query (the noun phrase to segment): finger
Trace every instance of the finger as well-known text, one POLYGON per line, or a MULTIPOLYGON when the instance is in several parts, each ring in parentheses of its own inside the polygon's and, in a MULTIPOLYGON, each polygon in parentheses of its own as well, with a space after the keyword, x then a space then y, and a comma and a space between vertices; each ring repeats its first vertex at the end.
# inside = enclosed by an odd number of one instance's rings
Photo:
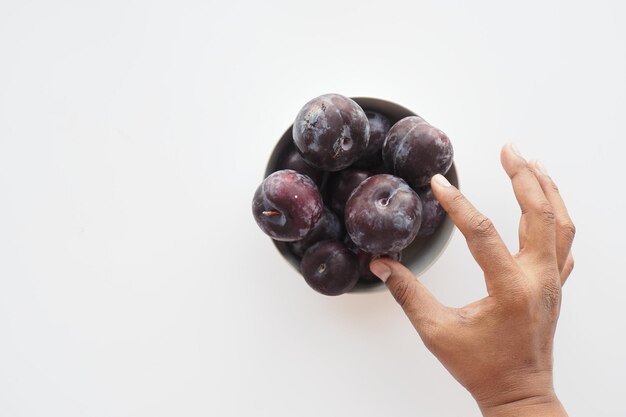
POLYGON ((476 209, 457 188, 453 186, 441 175, 435 175, 431 181, 432 190, 442 206, 465 237, 471 253, 481 268, 485 272, 485 276, 488 293, 492 295, 497 292, 499 283, 493 281, 496 276, 516 276, 517 265, 495 228, 490 220, 476 209))
POLYGON ((548 175, 542 164, 535 160, 531 165, 534 173, 545 195, 552 207, 554 211, 556 223, 556 252, 559 271, 563 270, 567 259, 570 253, 576 230, 574 224, 571 219, 565 204, 555 183, 548 175))
POLYGON ((572 254, 570 253, 566 259, 560 276, 561 280, 561 284, 564 285, 573 270, 574 266, 574 260, 572 254))
POLYGON ((432 294, 409 270, 400 263, 387 258, 379 258, 374 260, 370 264, 370 268, 371 272, 382 280, 387 286, 393 296, 421 335, 428 331, 427 327, 432 325, 442 313, 446 309, 432 294))
POLYGON ((526 161, 511 144, 504 146, 501 153, 501 163, 511 180, 515 195, 522 212, 523 222, 525 222, 525 236, 521 236, 521 243, 520 252, 528 251, 544 259, 555 259, 556 255, 555 244, 555 217, 553 208, 547 199, 536 177, 526 161))
POLYGON ((521 216, 518 229, 518 239, 519 251, 521 251, 524 246, 524 245, 527 240, 528 231, 527 218, 526 216, 521 216))

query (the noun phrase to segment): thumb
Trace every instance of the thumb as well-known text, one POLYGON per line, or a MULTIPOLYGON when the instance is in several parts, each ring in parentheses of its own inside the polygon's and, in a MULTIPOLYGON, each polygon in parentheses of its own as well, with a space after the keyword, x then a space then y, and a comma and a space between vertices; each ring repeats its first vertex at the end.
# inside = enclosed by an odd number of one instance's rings
POLYGON ((386 285, 395 299, 402 308, 418 330, 426 320, 432 321, 445 308, 432 294, 413 274, 413 273, 400 263, 387 258, 379 258, 374 260, 370 264, 370 268, 371 272, 383 281, 386 285))

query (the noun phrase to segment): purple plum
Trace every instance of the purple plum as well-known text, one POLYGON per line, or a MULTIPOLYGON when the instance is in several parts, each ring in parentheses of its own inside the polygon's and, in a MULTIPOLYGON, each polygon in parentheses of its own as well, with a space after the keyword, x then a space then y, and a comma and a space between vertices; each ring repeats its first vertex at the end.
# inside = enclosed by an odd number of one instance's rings
POLYGON ((449 138, 440 130, 425 122, 420 116, 410 116, 399 121, 390 128, 383 146, 383 158, 386 166, 391 170, 393 174, 402 178, 415 189, 428 185, 433 175, 438 174, 445 175, 453 163, 453 149, 449 138))
POLYGON ((370 128, 366 114, 358 104, 349 98, 336 94, 326 94, 313 99, 304 105, 298 114, 293 125, 293 134, 294 144, 305 160, 310 164, 326 171, 338 171, 349 166, 361 156, 367 147, 369 140, 370 128))
POLYGON ((295 148, 290 146, 290 148, 283 156, 280 160, 277 166, 278 170, 289 169, 293 170, 301 174, 309 176, 319 187, 322 183, 324 172, 306 162, 295 148))
POLYGON ((381 165, 383 163, 382 154, 382 149, 387 133, 391 126, 390 120, 385 116, 375 111, 365 110, 366 115, 368 119, 370 127, 370 135, 368 145, 362 156, 354 163, 354 166, 360 168, 370 168, 381 165))
POLYGON ((258 225, 264 232, 275 240, 286 241, 296 241, 304 238, 312 229, 323 213, 323 204, 321 195, 316 185, 309 177, 292 170, 281 170, 273 173, 266 178, 257 189, 254 195, 252 206, 253 215, 258 225))
POLYGON ((332 296, 339 295, 349 291, 355 286, 359 278, 358 260, 355 254, 350 251, 342 242, 334 240, 325 240, 317 243, 308 249, 305 253, 300 264, 300 270, 306 281, 310 287, 322 294, 332 296))
POLYGON ((418 191, 418 195, 422 203, 422 223, 419 231, 418 236, 429 236, 433 234, 439 226, 445 217, 446 213, 433 193, 431 188, 430 187, 418 191))
POLYGON ((350 237, 359 248, 367 252, 377 255, 400 251, 409 245, 415 238, 420 228, 422 215, 422 204, 417 194, 400 178, 386 174, 380 174, 368 178, 359 185, 353 192, 345 206, 345 225, 350 237))

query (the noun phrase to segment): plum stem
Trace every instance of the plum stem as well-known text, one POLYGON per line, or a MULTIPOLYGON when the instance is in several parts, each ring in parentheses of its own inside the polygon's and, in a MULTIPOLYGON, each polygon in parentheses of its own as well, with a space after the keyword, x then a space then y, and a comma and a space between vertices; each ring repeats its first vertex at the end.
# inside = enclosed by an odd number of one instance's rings
POLYGON ((280 215, 281 213, 277 211, 273 210, 269 210, 271 211, 264 211, 261 213, 265 216, 271 216, 280 215))
POLYGON ((377 202, 381 207, 386 207, 388 206, 391 199, 396 195, 397 191, 398 190, 394 190, 391 194, 385 197, 380 198, 377 202))
POLYGON ((340 153, 341 153, 341 149, 342 150, 340 146, 337 146, 335 150, 335 152, 333 156, 334 159, 338 158, 340 153))

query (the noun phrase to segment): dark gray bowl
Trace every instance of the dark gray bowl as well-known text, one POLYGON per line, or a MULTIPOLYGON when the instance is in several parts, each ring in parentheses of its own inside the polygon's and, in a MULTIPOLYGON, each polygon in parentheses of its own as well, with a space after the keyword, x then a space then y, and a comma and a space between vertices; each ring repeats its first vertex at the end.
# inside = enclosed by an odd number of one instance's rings
MULTIPOLYGON (((445 250, 453 234, 454 226, 450 218, 446 217, 435 233, 429 237, 423 238, 419 237, 408 247, 402 252, 402 263, 407 266, 417 277, 427 271, 437 260, 445 250)), ((361 97, 352 97, 358 104, 365 109, 379 112, 390 118, 393 123, 405 117, 417 114, 395 103, 375 98, 361 97)), ((290 126, 281 137, 274 149, 269 159, 265 173, 265 178, 276 170, 277 163, 280 157, 292 143, 292 126, 290 126)), ((273 240, 272 241, 284 259, 299 272, 299 260, 289 249, 286 243, 273 240)), ((381 289, 383 285, 371 284, 359 284, 351 293, 356 293, 381 289)), ((454 163, 446 175, 451 184, 459 187, 458 174, 454 163)))

